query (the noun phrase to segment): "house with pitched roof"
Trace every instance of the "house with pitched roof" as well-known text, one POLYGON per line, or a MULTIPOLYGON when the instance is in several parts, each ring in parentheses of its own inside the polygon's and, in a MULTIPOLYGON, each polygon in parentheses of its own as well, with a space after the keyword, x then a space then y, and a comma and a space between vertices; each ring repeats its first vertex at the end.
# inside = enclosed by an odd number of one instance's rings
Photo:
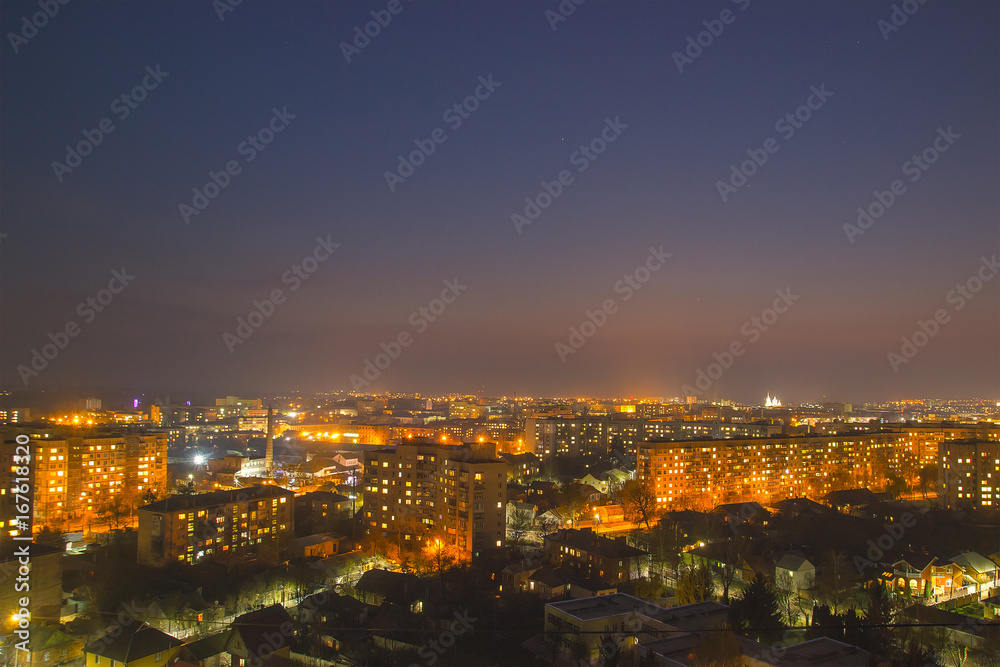
POLYGON ((565 566, 575 571, 581 577, 598 577, 611 583, 615 583, 631 579, 633 570, 638 571, 640 564, 648 558, 648 553, 630 546, 623 540, 609 539, 596 534, 590 529, 562 529, 544 536, 544 552, 547 560, 551 563, 565 566))
POLYGON ((87 667, 167 667, 178 653, 184 642, 143 622, 133 621, 122 624, 117 624, 111 628, 103 636, 83 647, 87 667))
POLYGON ((793 552, 780 555, 775 564, 775 584, 778 588, 788 591, 806 590, 810 589, 815 585, 816 569, 814 565, 800 553, 793 552))
POLYGON ((958 564, 942 560, 932 555, 910 553, 903 556, 891 564, 891 588, 895 594, 914 596, 948 595, 963 585, 963 570, 958 564))
POLYGON ((256 666, 272 658, 290 658, 290 650, 294 632, 294 625, 291 617, 281 604, 275 605, 244 614, 234 619, 230 636, 225 647, 231 658, 232 667, 256 666))
POLYGON ((977 592, 997 585, 1000 568, 995 562, 975 552, 967 552, 952 558, 951 562, 957 564, 963 571, 965 585, 975 586, 977 592))

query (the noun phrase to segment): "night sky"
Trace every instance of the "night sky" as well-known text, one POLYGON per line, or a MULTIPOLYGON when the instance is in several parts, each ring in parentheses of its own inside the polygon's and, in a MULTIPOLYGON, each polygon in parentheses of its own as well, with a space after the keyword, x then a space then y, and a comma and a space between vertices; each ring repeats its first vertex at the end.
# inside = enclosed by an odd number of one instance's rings
POLYGON ((893 6, 886 2, 586 2, 560 22, 558 2, 402 2, 399 14, 387 13, 388 2, 244 2, 222 14, 213 2, 70 2, 28 39, 14 38, 37 3, 2 2, 0 166, 0 387, 9 390, 76 388, 251 394, 349 389, 370 360, 368 391, 479 392, 489 395, 678 395, 734 343, 744 350, 701 394, 757 402, 769 391, 787 402, 878 400, 911 397, 997 397, 1000 374, 1000 281, 990 260, 998 255, 999 172, 998 3, 929 1, 890 29, 893 6), (283 302, 246 338, 236 324, 277 289, 283 302), (417 143, 435 148, 402 182, 385 177, 417 143), (344 50, 374 12, 392 20, 347 60, 344 50), (877 197, 893 203, 863 231, 845 230, 877 197), (211 177, 228 184, 196 214, 184 213, 211 177), (717 185, 749 158, 768 158, 732 190, 717 185), (66 345, 34 375, 31 358, 54 338, 66 345), (903 342, 939 311, 937 323, 905 359, 903 342), (77 163, 65 148, 86 141, 84 131, 101 141, 77 163), (578 337, 570 334, 607 302, 610 311, 578 337), (526 197, 550 205, 525 223, 526 197), (774 317, 778 289, 796 297, 774 317), (126 287, 100 294, 124 267, 126 287), (401 336, 397 359, 376 356, 401 336), (905 164, 928 149, 934 164, 905 164), (975 294, 948 293, 971 278, 975 294), (113 298, 98 313, 86 298, 113 298), (648 281, 628 290, 625 275, 648 281), (667 259, 646 261, 660 246, 667 259), (432 323, 419 308, 437 309, 432 323))

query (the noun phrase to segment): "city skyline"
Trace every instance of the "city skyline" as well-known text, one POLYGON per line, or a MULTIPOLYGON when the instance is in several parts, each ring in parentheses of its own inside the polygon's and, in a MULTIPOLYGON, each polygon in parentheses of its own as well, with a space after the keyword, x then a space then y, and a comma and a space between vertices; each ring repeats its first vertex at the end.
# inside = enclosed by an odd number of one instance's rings
POLYGON ((295 3, 67 4, 40 27, 28 28, 38 3, 4 3, 2 175, 0 389, 12 392, 106 387, 126 394, 165 391, 248 394, 347 390, 537 395, 683 396, 688 386, 704 401, 726 398, 749 403, 775 394, 785 403, 886 401, 911 396, 995 396, 997 387, 997 146, 998 62, 995 3, 926 3, 897 16, 892 3, 787 4, 741 1, 663 5, 644 3, 491 3, 295 3))

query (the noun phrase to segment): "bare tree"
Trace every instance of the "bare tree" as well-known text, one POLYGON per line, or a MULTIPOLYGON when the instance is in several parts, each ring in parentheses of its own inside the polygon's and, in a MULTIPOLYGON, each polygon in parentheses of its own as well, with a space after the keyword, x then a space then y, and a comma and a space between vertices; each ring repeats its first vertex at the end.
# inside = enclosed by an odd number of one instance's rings
POLYGON ((647 531, 651 529, 651 520, 656 516, 656 502, 655 491, 650 483, 639 480, 631 480, 623 484, 617 494, 627 519, 638 524, 644 523, 647 531))
POLYGON ((799 592, 787 587, 775 586, 774 589, 779 611, 786 621, 789 626, 796 626, 801 615, 800 596, 799 592))
POLYGON ((749 549, 749 545, 745 539, 741 538, 727 540, 722 555, 722 561, 713 565, 712 569, 723 588, 723 594, 722 603, 729 604, 729 590, 737 574, 741 569, 749 549))
POLYGON ((938 469, 936 465, 932 464, 921 468, 918 473, 918 481, 919 487, 923 495, 926 500, 928 490, 936 487, 938 475, 938 469))
POLYGON ((845 554, 838 551, 828 551, 823 557, 817 579, 817 587, 821 596, 830 606, 834 613, 838 613, 853 595, 857 580, 857 573, 845 554))

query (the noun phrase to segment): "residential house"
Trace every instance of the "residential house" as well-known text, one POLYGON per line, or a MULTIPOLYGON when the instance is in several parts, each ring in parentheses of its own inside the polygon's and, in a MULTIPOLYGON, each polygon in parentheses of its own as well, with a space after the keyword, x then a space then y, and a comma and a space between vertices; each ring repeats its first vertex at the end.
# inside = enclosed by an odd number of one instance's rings
POLYGON ((531 482, 528 486, 525 501, 530 502, 536 505, 543 511, 555 508, 558 502, 558 491, 554 482, 548 481, 536 481, 531 482))
POLYGON ((601 498, 602 492, 594 486, 589 484, 581 484, 579 490, 581 495, 587 503, 593 506, 599 503, 601 498))
POLYGON ((332 556, 338 553, 341 541, 341 536, 324 533, 304 536, 292 540, 289 544, 289 552, 292 557, 303 558, 318 557, 323 558, 332 556))
POLYGON ((367 620, 370 607, 356 598, 344 595, 340 595, 331 589, 309 596, 302 600, 297 607, 298 620, 300 624, 322 626, 327 625, 339 627, 357 628, 363 625, 367 620))
POLYGON ((872 491, 866 488, 859 488, 829 492, 821 498, 823 502, 838 511, 846 513, 851 513, 861 508, 875 503, 879 499, 872 491))
POLYGON ((236 617, 232 624, 232 631, 225 647, 231 658, 232 667, 258 666, 265 658, 272 656, 286 659, 290 657, 291 642, 294 634, 294 625, 291 617, 281 604, 277 604, 236 617))
POLYGON ((539 508, 533 503, 513 501, 509 500, 506 505, 508 526, 513 515, 518 512, 526 512, 530 518, 530 522, 534 522, 539 508))
MULTIPOLYGON (((83 654, 84 643, 81 639, 69 635, 56 628, 32 623, 28 627, 29 635, 26 654, 18 649, 14 652, 21 654, 21 661, 14 664, 37 665, 60 665, 70 663, 76 663, 83 654)), ((20 642, 15 637, 12 642, 20 642)))
POLYGON ((528 560, 511 564, 502 569, 500 576, 500 592, 512 592, 521 591, 527 589, 527 582, 529 577, 542 566, 541 560, 528 560))
POLYGON ((615 540, 603 537, 588 529, 562 529, 556 532, 544 536, 544 552, 547 560, 554 564, 567 566, 583 577, 599 577, 611 583, 625 581, 631 579, 634 570, 638 577, 641 566, 648 561, 648 553, 630 546, 622 540, 615 540))
POLYGON ((831 507, 816 502, 807 498, 789 498, 769 504, 767 509, 774 514, 778 514, 788 519, 809 518, 821 518, 830 515, 833 511, 831 507))
POLYGON ((609 583, 599 578, 589 578, 585 579, 575 579, 566 587, 569 598, 576 599, 606 595, 611 595, 618 592, 617 586, 609 583))
POLYGON ((998 575, 1000 568, 995 562, 975 552, 966 552, 951 559, 951 561, 961 567, 963 572, 965 585, 974 586, 977 592, 998 586, 998 575))
POLYGON ((123 624, 117 624, 101 637, 83 648, 87 667, 167 667, 177 655, 184 642, 145 623, 131 620, 123 624))
POLYGON ((540 474, 542 467, 541 459, 531 452, 519 454, 504 453, 497 456, 508 463, 508 476, 510 480, 520 482, 527 480, 540 474))
POLYGON ((891 564, 891 588, 896 595, 920 596, 949 595, 963 585, 964 572, 959 564, 940 560, 936 557, 925 554, 907 554, 891 564))
POLYGON ((816 567, 800 553, 793 552, 781 555, 775 563, 775 584, 779 589, 790 591, 809 590, 815 585, 816 567))
POLYGON ((567 588, 574 577, 570 571, 559 568, 544 567, 537 570, 527 578, 527 590, 536 594, 543 600, 561 599, 567 596, 567 588))
POLYGON ((181 647, 178 656, 179 660, 200 667, 222 667, 230 663, 230 657, 225 648, 232 632, 227 630, 202 638, 181 647))
POLYGON ((744 503, 732 503, 722 504, 715 507, 712 512, 723 516, 725 523, 732 527, 748 524, 756 526, 766 526, 771 513, 757 502, 746 502, 744 503))
POLYGON ((416 575, 390 571, 382 569, 372 569, 363 574, 354 587, 354 592, 357 598, 367 604, 378 606, 384 602, 388 602, 408 607, 416 599, 416 584, 419 579, 416 575))

